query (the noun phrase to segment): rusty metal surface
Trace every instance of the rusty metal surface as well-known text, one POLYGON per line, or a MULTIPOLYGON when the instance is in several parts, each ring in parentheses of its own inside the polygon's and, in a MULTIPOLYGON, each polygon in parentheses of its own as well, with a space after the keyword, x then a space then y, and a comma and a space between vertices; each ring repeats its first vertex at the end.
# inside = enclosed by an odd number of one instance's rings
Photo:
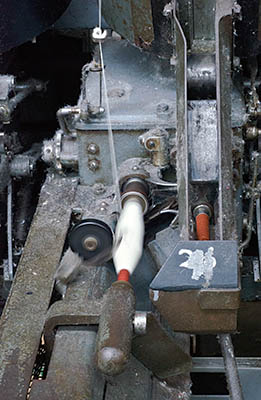
POLYGON ((67 400, 71 399, 76 400, 93 400, 92 393, 94 375, 93 360, 93 354, 95 346, 96 333, 94 329, 89 327, 63 327, 58 329, 56 334, 54 348, 48 370, 48 374, 46 380, 38 381, 36 379, 33 383, 32 390, 30 394, 30 400, 67 400))
POLYGON ((67 289, 64 300, 57 301, 50 307, 47 313, 44 329, 44 333, 48 352, 51 353, 55 337, 55 328, 62 326, 98 325, 101 310, 102 298, 105 291, 110 285, 112 281, 112 275, 109 269, 105 267, 96 267, 88 266, 83 262, 76 278, 70 284, 67 289))
POLYGON ((152 389, 152 383, 151 372, 146 369, 143 365, 132 356, 131 355, 130 361, 127 365, 126 369, 123 373, 118 376, 114 378, 110 377, 106 380, 106 383, 103 400, 113 400, 117 399, 122 400, 137 400, 135 399, 143 400, 147 400, 151 398, 150 396, 152 389))
POLYGON ((172 329, 178 332, 203 333, 234 332, 237 328, 237 312, 239 307, 240 297, 240 291, 236 290, 230 291, 230 295, 225 291, 224 301, 222 305, 220 301, 223 296, 223 290, 211 290, 207 291, 203 294, 197 290, 190 290, 177 292, 151 291, 150 295, 152 301, 157 309, 168 322, 172 329), (216 309, 216 304, 220 305, 220 309, 216 309), (200 307, 202 303, 203 308, 200 307))
POLYGON ((153 385, 151 397, 151 400, 189 400, 191 397, 191 390, 190 392, 191 385, 191 381, 189 375, 181 375, 176 377, 170 382, 160 381, 155 378, 153 380, 153 385))
POLYGON ((105 374, 113 376, 122 373, 129 359, 131 348, 131 344, 133 333, 133 320, 135 309, 135 295, 132 287, 128 282, 122 281, 115 281, 106 293, 104 297, 101 313, 98 333, 97 338, 96 361, 99 370, 105 374))
POLYGON ((152 313, 147 313, 147 327, 146 334, 142 336, 138 336, 133 339, 132 348, 132 354, 159 378, 164 379, 171 376, 189 372, 192 366, 192 362, 187 350, 189 347, 186 342, 187 337, 181 334, 182 338, 178 337, 178 333, 171 337, 152 313))
POLYGON ((152 18, 151 1, 149 0, 126 0, 122 1, 116 0, 107 0, 103 5, 102 9, 104 18, 110 27, 131 42, 140 45, 144 44, 146 46, 150 45, 154 38, 154 31, 152 18))
POLYGON ((17 273, 0 322, 0 393, 5 393, 5 399, 25 399, 27 392, 38 347, 45 319, 45 315, 48 308, 53 288, 54 274, 60 258, 70 220, 72 205, 77 184, 77 179, 59 178, 52 176, 48 176, 40 195, 39 203, 27 240, 24 252, 19 265, 17 273))

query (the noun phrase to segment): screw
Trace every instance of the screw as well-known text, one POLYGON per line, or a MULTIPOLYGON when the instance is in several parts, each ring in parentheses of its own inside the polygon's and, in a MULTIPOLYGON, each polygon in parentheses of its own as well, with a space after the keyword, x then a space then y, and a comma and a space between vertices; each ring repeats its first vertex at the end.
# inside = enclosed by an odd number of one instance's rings
POLYGON ((96 250, 98 246, 98 242, 96 238, 91 236, 90 236, 86 238, 85 238, 83 242, 83 246, 84 246, 86 250, 90 251, 94 251, 96 250))
POLYGON ((155 141, 151 139, 149 139, 146 143, 146 147, 150 150, 154 149, 156 146, 155 141))
POLYGON ((161 103, 159 104, 158 104, 156 109, 157 113, 164 113, 168 111, 169 109, 169 105, 166 103, 161 103))
POLYGON ((94 143, 90 143, 87 148, 87 150, 89 154, 93 154, 94 155, 99 153, 99 147, 98 145, 94 143))
POLYGON ((136 165, 135 164, 132 168, 133 171, 135 171, 139 170, 139 167, 136 165))
POLYGON ((100 168, 100 161, 96 159, 93 159, 89 161, 88 165, 90 170, 94 172, 100 168))
POLYGON ((93 188, 95 194, 98 195, 102 194, 106 191, 105 186, 101 183, 96 183, 93 188))

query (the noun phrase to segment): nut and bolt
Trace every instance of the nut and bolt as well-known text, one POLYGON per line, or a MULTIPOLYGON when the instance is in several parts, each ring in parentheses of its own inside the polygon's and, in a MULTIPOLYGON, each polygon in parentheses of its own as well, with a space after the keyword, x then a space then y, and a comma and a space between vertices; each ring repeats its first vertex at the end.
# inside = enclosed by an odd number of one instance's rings
POLYGON ((147 139, 146 146, 149 150, 150 150, 154 149, 156 146, 156 144, 154 140, 153 139, 149 139, 148 141, 147 139))
POLYGON ((10 116, 10 111, 7 106, 3 105, 1 105, 0 108, 0 121, 2 121, 4 123, 9 123, 10 121, 11 114, 10 116))
POLYGON ((96 159, 91 159, 93 160, 89 160, 88 165, 89 169, 93 172, 97 171, 100 167, 100 161, 96 159))
POLYGON ((261 129, 260 129, 255 126, 249 126, 248 128, 247 126, 246 133, 246 138, 250 140, 252 140, 256 138, 260 135, 261 135, 261 129))
POLYGON ((90 154, 93 154, 94 155, 99 153, 99 147, 98 145, 94 143, 90 143, 87 148, 87 152, 90 154))
POLYGON ((84 246, 86 250, 90 251, 94 251, 96 250, 98 246, 98 242, 96 238, 91 236, 90 236, 86 238, 85 238, 83 242, 83 246, 84 246))
POLYGON ((93 187, 94 194, 98 195, 103 194, 106 190, 105 186, 101 183, 96 183, 93 187))

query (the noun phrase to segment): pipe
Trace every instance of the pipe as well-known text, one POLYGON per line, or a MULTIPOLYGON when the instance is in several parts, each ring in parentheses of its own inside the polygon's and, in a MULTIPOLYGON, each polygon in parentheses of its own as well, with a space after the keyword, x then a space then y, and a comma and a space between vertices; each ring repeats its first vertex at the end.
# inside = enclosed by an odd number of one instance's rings
POLYGON ((203 214, 199 214, 196 218, 196 226, 197 236, 198 240, 203 241, 208 240, 210 239, 209 230, 209 217, 207 214, 201 213, 203 214))
POLYGON ((231 335, 227 334, 220 334, 218 337, 220 342, 221 350, 224 361, 226 377, 231 400, 243 400, 242 388, 239 377, 238 370, 234 353, 234 350, 231 338, 231 335))
POLYGON ((211 209, 210 208, 207 204, 201 204, 197 206, 196 206, 193 211, 193 215, 195 219, 196 225, 197 239, 201 241, 210 240, 209 221, 211 217, 212 213, 211 209))

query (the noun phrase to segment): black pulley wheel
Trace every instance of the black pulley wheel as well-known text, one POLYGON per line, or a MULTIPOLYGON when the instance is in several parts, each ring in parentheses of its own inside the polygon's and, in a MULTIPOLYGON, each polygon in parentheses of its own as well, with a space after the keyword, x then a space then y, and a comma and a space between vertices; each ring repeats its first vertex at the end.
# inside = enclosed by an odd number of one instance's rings
POLYGON ((95 219, 86 219, 75 225, 71 230, 68 237, 69 243, 70 248, 71 246, 72 251, 78 254, 93 265, 100 265, 107 261, 111 258, 112 247, 113 243, 113 235, 111 230, 107 224, 102 221, 95 219))

